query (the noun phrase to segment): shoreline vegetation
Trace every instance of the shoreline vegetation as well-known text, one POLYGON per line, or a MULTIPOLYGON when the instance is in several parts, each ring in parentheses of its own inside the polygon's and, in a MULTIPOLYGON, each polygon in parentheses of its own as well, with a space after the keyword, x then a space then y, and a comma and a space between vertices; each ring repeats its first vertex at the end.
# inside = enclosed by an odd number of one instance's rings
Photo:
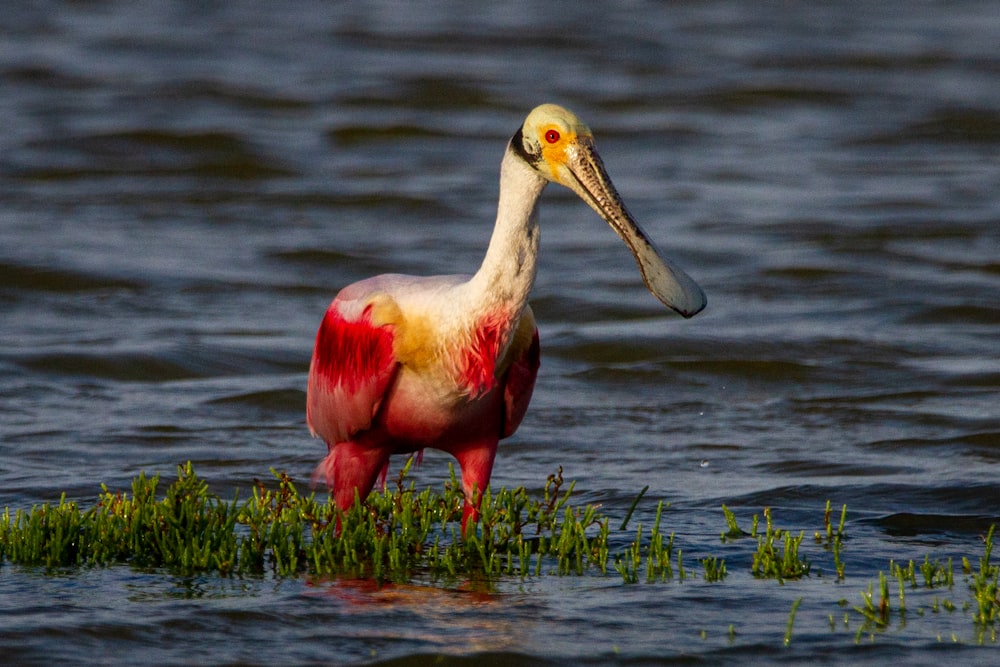
MULTIPOLYGON (((211 493, 190 462, 178 467, 178 476, 159 497, 160 477, 141 474, 132 480, 131 493, 109 490, 103 483, 96 503, 85 510, 63 497, 58 504, 38 504, 29 511, 5 509, 0 522, 0 577, 6 564, 49 569, 123 565, 178 573, 205 573, 228 577, 272 575, 278 577, 316 576, 374 580, 379 585, 422 581, 445 586, 459 581, 489 590, 500 580, 549 576, 620 576, 624 585, 701 580, 721 583, 730 575, 725 559, 712 555, 686 560, 672 533, 663 532, 664 503, 659 501, 652 526, 629 525, 644 488, 619 525, 595 506, 572 504, 573 483, 565 484, 561 471, 548 477, 538 498, 521 488, 484 492, 478 531, 462 538, 460 525, 463 495, 453 469, 442 490, 418 489, 407 477, 412 458, 392 483, 342 514, 325 495, 301 495, 290 476, 272 470, 278 486, 270 488, 258 479, 249 498, 226 501, 211 493)), ((831 627, 857 614, 857 640, 888 628, 895 619, 903 624, 907 615, 960 611, 970 617, 978 643, 996 643, 1000 617, 999 566, 991 560, 995 525, 983 537, 983 553, 941 562, 927 555, 922 562, 891 562, 862 592, 857 605, 838 598, 829 617, 831 627)), ((721 544, 745 544, 753 578, 783 583, 814 576, 814 560, 821 559, 837 582, 843 582, 846 505, 836 512, 827 501, 821 528, 811 537, 777 527, 769 507, 753 517, 749 531, 740 527, 735 514, 724 505, 721 544)), ((790 643, 801 596, 793 602, 784 642, 790 643)))

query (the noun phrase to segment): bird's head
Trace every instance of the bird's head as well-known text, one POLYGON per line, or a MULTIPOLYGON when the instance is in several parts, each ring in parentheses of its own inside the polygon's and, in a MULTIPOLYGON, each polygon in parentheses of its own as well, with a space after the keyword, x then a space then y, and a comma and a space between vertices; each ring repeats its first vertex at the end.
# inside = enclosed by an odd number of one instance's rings
POLYGON ((647 287, 661 302, 685 317, 692 317, 706 306, 705 292, 684 271, 663 256, 629 212, 608 175, 594 145, 593 136, 588 126, 569 110, 554 104, 544 104, 532 109, 521 128, 511 138, 510 149, 543 178, 571 189, 603 218, 622 239, 633 253, 647 287))
POLYGON ((593 137, 589 128, 573 112, 554 104, 545 104, 535 108, 527 117, 521 129, 521 147, 528 162, 546 179, 572 188, 574 181, 569 165, 573 159, 586 145, 593 151, 593 137))

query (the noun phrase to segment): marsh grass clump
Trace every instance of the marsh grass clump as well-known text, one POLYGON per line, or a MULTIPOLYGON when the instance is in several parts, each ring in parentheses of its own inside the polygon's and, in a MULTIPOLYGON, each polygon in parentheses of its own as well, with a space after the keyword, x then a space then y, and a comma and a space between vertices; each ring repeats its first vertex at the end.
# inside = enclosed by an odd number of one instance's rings
POLYGON ((722 509, 727 528, 719 537, 724 544, 728 540, 737 539, 743 537, 750 536, 750 533, 744 532, 739 526, 735 514, 723 503, 722 509))
POLYGON ((993 544, 993 540, 996 524, 990 526, 989 530, 984 539, 984 554, 979 560, 979 570, 971 574, 970 585, 977 606, 974 616, 975 622, 981 626, 993 625, 1000 617, 1000 592, 998 592, 998 578, 1000 578, 1000 566, 990 563, 993 544))
POLYGON ((709 556, 700 560, 704 571, 704 577, 707 582, 719 582, 726 578, 728 573, 724 559, 709 556))
MULTIPOLYGON (((663 582, 672 580, 674 575, 672 560, 674 549, 674 536, 673 532, 666 539, 660 529, 664 504, 661 500, 658 504, 654 522, 644 546, 644 533, 642 523, 637 524, 635 538, 624 551, 615 558, 614 568, 622 577, 624 583, 639 583, 640 574, 644 569, 646 582, 658 581, 663 582)), ((683 580, 684 574, 681 552, 677 551, 678 576, 683 580)), ((627 521, 635 507, 634 503, 623 525, 623 529, 627 525, 627 521)), ((645 492, 645 488, 640 496, 645 492)))
POLYGON ((18 510, 12 518, 8 508, 0 521, 0 555, 13 562, 50 567, 73 565, 103 565, 126 560, 140 566, 162 566, 185 571, 206 570, 231 571, 237 559, 238 541, 234 531, 237 519, 237 502, 227 503, 208 493, 207 484, 196 477, 189 463, 180 469, 178 481, 169 487, 163 500, 157 501, 155 497, 159 479, 141 474, 132 481, 132 496, 121 492, 113 493, 103 485, 95 506, 85 511, 63 497, 57 505, 44 504, 26 512, 18 510))
POLYGON ((940 587, 944 586, 951 587, 953 584, 953 568, 952 559, 948 558, 946 565, 941 563, 937 560, 931 561, 929 553, 925 558, 919 569, 924 580, 924 586, 928 588, 940 587))
POLYGON ((880 629, 887 627, 889 623, 891 608, 889 598, 889 589, 888 580, 883 572, 879 572, 879 594, 876 602, 872 584, 869 583, 867 590, 861 592, 863 606, 854 606, 855 610, 864 616, 867 624, 858 630, 859 636, 870 625, 880 629))
POLYGON ((406 478, 410 463, 401 471, 393 489, 371 494, 365 503, 357 502, 344 514, 328 500, 300 494, 287 474, 274 472, 278 488, 270 489, 258 481, 247 501, 224 501, 211 494, 190 463, 178 468, 178 477, 158 500, 159 478, 141 474, 132 481, 132 494, 102 490, 95 505, 85 511, 63 497, 57 505, 44 504, 23 512, 6 510, 0 522, 0 558, 15 563, 48 567, 126 563, 142 567, 161 567, 180 572, 217 572, 224 575, 272 572, 283 577, 305 572, 321 576, 344 576, 403 581, 418 575, 432 578, 522 576, 544 573, 579 574, 592 569, 606 571, 608 556, 608 520, 594 506, 576 507, 569 504, 573 485, 562 491, 562 471, 548 478, 541 499, 531 497, 523 488, 483 493, 479 531, 462 538, 458 524, 462 511, 463 494, 453 472, 444 492, 418 491, 406 478))
POLYGON ((810 561, 798 552, 805 533, 801 531, 794 537, 790 531, 777 528, 773 525, 770 508, 765 508, 763 512, 765 519, 765 531, 763 535, 757 533, 758 520, 754 516, 754 530, 758 543, 757 550, 753 556, 752 572, 755 577, 777 579, 780 583, 787 579, 797 579, 808 575, 811 567, 810 561))
MULTIPOLYGON (((781 583, 788 579, 796 579, 808 576, 811 569, 811 562, 804 555, 800 555, 800 548, 805 535, 803 530, 796 536, 789 531, 775 527, 770 508, 764 507, 765 529, 763 533, 759 532, 760 524, 758 515, 753 514, 751 531, 747 532, 740 528, 734 512, 725 505, 721 505, 727 528, 720 536, 721 541, 725 543, 748 537, 756 539, 757 547, 752 556, 751 572, 755 577, 765 579, 775 579, 781 583)), ((839 559, 839 547, 843 532, 843 526, 846 519, 846 504, 843 508, 839 528, 835 535, 830 527, 830 504, 827 500, 825 519, 828 535, 828 545, 833 545, 835 564, 839 578, 842 578, 843 566, 839 559)), ((707 559, 706 568, 706 578, 720 574, 713 569, 711 559, 707 559)), ((723 563, 721 578, 727 574, 723 563)), ((817 542, 822 542, 822 538, 816 533, 817 542)), ((719 579, 710 577, 710 581, 719 579)))

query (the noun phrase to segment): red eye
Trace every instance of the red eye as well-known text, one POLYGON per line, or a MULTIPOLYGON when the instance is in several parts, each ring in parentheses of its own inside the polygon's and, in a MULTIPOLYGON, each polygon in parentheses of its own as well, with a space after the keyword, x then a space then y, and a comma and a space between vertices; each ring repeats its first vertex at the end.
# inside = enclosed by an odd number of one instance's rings
POLYGON ((548 143, 553 144, 559 141, 560 137, 559 132, 553 129, 549 129, 545 134, 545 138, 548 143))

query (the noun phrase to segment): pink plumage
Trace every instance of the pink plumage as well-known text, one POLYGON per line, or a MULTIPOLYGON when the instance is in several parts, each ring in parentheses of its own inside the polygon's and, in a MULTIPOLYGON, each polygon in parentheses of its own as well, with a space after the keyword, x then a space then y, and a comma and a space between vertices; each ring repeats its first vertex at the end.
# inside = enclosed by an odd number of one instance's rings
POLYGON ((313 433, 328 442, 340 442, 369 427, 396 368, 396 363, 392 350, 392 332, 390 328, 374 326, 371 321, 371 307, 365 308, 356 318, 344 317, 339 299, 331 304, 317 334, 314 354, 310 371, 307 408, 307 421, 313 433))

